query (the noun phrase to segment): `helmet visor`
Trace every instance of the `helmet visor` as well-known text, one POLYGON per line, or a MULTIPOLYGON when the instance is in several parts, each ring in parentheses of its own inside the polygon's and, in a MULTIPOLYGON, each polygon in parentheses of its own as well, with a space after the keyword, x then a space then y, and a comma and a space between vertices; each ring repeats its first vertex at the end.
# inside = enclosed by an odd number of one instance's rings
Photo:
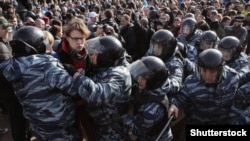
POLYGON ((96 53, 97 54, 102 53, 104 49, 104 47, 100 42, 100 41, 99 37, 91 39, 90 39, 86 41, 85 47, 87 51, 88 54, 91 55, 96 53))
POLYGON ((199 70, 201 77, 202 81, 206 84, 216 84, 218 80, 219 76, 218 78, 219 74, 219 69, 208 69, 200 67, 199 66, 199 70))
POLYGON ((182 34, 187 35, 191 34, 191 30, 190 26, 186 25, 183 25, 181 29, 182 34))
POLYGON ((163 46, 161 44, 157 43, 152 43, 153 53, 154 56, 161 56, 163 51, 163 46))
POLYGON ((223 59, 226 61, 230 61, 233 57, 233 53, 231 52, 234 52, 228 49, 226 49, 218 48, 221 52, 223 56, 223 59))
POLYGON ((134 62, 129 65, 128 68, 134 80, 137 80, 139 76, 141 76, 147 73, 148 71, 149 73, 149 70, 144 64, 141 60, 138 60, 134 62))
POLYGON ((16 54, 20 54, 18 53, 22 54, 20 53, 27 54, 36 54, 38 53, 37 49, 36 49, 27 43, 21 40, 11 40, 9 43, 11 47, 13 53, 16 54))

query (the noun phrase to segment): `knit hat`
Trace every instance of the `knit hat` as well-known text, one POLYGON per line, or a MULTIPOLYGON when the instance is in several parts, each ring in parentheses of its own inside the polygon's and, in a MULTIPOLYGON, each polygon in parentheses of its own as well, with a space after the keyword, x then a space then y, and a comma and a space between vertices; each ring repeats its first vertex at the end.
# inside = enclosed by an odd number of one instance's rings
POLYGON ((236 15, 234 19, 237 20, 235 19, 240 20, 244 20, 245 18, 245 16, 241 14, 237 15, 236 15))
POLYGON ((12 26, 13 25, 9 23, 5 18, 1 17, 0 20, 0 26, 4 27, 5 28, 12 26))

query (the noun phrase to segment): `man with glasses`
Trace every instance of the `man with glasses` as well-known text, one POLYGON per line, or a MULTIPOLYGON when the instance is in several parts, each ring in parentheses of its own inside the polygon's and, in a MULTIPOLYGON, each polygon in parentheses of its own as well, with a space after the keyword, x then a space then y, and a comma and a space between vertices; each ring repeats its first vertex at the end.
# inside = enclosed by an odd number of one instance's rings
POLYGON ((247 38, 247 30, 244 26, 243 28, 243 21, 245 20, 245 16, 241 14, 238 15, 237 14, 233 20, 233 25, 231 26, 226 26, 225 28, 226 36, 233 36, 237 37, 240 41, 241 45, 245 48, 243 50, 245 49, 247 38))
POLYGON ((88 37, 90 33, 90 32, 85 24, 79 19, 75 19, 68 24, 64 30, 64 37, 58 47, 59 50, 53 55, 57 58, 64 64, 69 64, 73 65, 76 69, 80 69, 84 68, 84 59, 86 55, 86 51, 84 47, 85 41, 88 37))
MULTIPOLYGON (((82 19, 75 19, 73 20, 67 24, 64 30, 64 36, 61 42, 58 46, 58 50, 53 56, 57 58, 64 64, 71 65, 76 69, 77 69, 79 73, 84 74, 86 75, 86 71, 85 73, 86 67, 85 61, 87 53, 87 52, 85 48, 85 42, 86 40, 89 36, 90 32, 87 26, 82 21, 82 19)), ((83 127, 88 129, 85 129, 86 133, 87 133, 88 139, 90 141, 94 140, 92 136, 93 128, 91 120, 84 111, 83 109, 84 105, 82 100, 80 99, 76 99, 77 107, 76 117, 77 117, 76 123, 77 129, 79 134, 83 137, 83 132, 85 131, 82 131, 81 122, 83 127)))

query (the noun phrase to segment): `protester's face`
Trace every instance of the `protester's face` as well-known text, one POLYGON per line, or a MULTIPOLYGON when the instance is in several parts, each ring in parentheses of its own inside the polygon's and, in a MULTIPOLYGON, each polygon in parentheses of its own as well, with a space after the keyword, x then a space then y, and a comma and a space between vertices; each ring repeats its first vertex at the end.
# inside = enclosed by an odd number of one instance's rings
POLYGON ((164 23, 168 21, 168 17, 165 15, 161 15, 160 17, 160 21, 164 23))
POLYGON ((39 13, 41 12, 41 8, 36 8, 36 11, 34 12, 39 13))
POLYGON ((216 1, 213 3, 214 7, 219 8, 221 7, 219 1, 216 1))
POLYGON ((121 14, 117 14, 116 17, 120 22, 121 20, 122 15, 121 14))
POLYGON ((0 25, 0 38, 5 39, 8 37, 8 28, 4 27, 0 25))
MULTIPOLYGON (((249 15, 247 16, 246 17, 246 21, 248 21, 249 23, 250 19, 250 15, 249 15)), ((250 7, 250 6, 249 5, 249 7, 250 7)))
POLYGON ((145 77, 141 76, 139 76, 137 80, 138 84, 138 88, 141 90, 145 89, 146 87, 146 83, 147 81, 145 77))
POLYGON ((174 27, 180 27, 181 25, 181 21, 174 21, 173 23, 174 27))
POLYGON ((218 19, 218 14, 214 12, 213 11, 210 15, 210 18, 216 20, 214 19, 218 19))
POLYGON ((13 8, 9 8, 8 11, 8 13, 12 13, 13 14, 14 13, 14 9, 13 8))
POLYGON ((17 26, 17 18, 12 18, 14 19, 9 19, 8 22, 15 26, 16 24, 17 26))
POLYGON ((201 13, 202 12, 198 9, 196 9, 195 12, 195 17, 199 16, 201 13))
POLYGON ((224 26, 229 26, 231 22, 231 20, 227 20, 224 24, 224 26))
POLYGON ((198 68, 200 68, 200 72, 202 79, 205 84, 213 84, 217 82, 218 70, 219 69, 207 69, 200 67, 198 68))
POLYGON ((119 23, 123 26, 125 26, 129 24, 129 21, 126 20, 125 17, 121 17, 121 23, 119 23))
POLYGON ((197 22, 198 23, 203 20, 203 16, 201 15, 199 15, 195 18, 197 22))
POLYGON ((77 51, 81 51, 84 47, 84 46, 86 39, 82 33, 76 30, 74 30, 70 32, 69 36, 66 36, 66 38, 72 50, 73 49, 77 51))
POLYGON ((165 28, 161 25, 157 25, 156 27, 156 31, 161 30, 159 29, 163 29, 165 28))
POLYGON ((97 25, 96 34, 99 36, 104 34, 103 26, 97 25))
POLYGON ((178 18, 183 19, 183 15, 181 14, 179 14, 177 13, 176 17, 180 17, 178 18))
POLYGON ((234 22, 234 26, 238 27, 242 25, 243 24, 243 20, 235 19, 234 22))
POLYGON ((64 37, 63 36, 63 33, 62 28, 61 30, 57 32, 57 36, 60 38, 64 37))
POLYGON ((66 7, 62 7, 61 9, 62 13, 66 13, 67 12, 67 8, 66 7))

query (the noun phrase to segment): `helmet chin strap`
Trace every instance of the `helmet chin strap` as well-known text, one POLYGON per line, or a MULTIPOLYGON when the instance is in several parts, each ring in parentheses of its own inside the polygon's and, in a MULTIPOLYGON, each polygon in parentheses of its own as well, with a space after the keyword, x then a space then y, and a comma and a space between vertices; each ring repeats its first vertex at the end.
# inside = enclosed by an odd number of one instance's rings
POLYGON ((124 61, 125 56, 121 57, 116 60, 115 59, 114 65, 116 66, 120 64, 123 59, 124 61))
POLYGON ((219 84, 217 83, 205 83, 205 86, 210 87, 215 87, 219 84))

